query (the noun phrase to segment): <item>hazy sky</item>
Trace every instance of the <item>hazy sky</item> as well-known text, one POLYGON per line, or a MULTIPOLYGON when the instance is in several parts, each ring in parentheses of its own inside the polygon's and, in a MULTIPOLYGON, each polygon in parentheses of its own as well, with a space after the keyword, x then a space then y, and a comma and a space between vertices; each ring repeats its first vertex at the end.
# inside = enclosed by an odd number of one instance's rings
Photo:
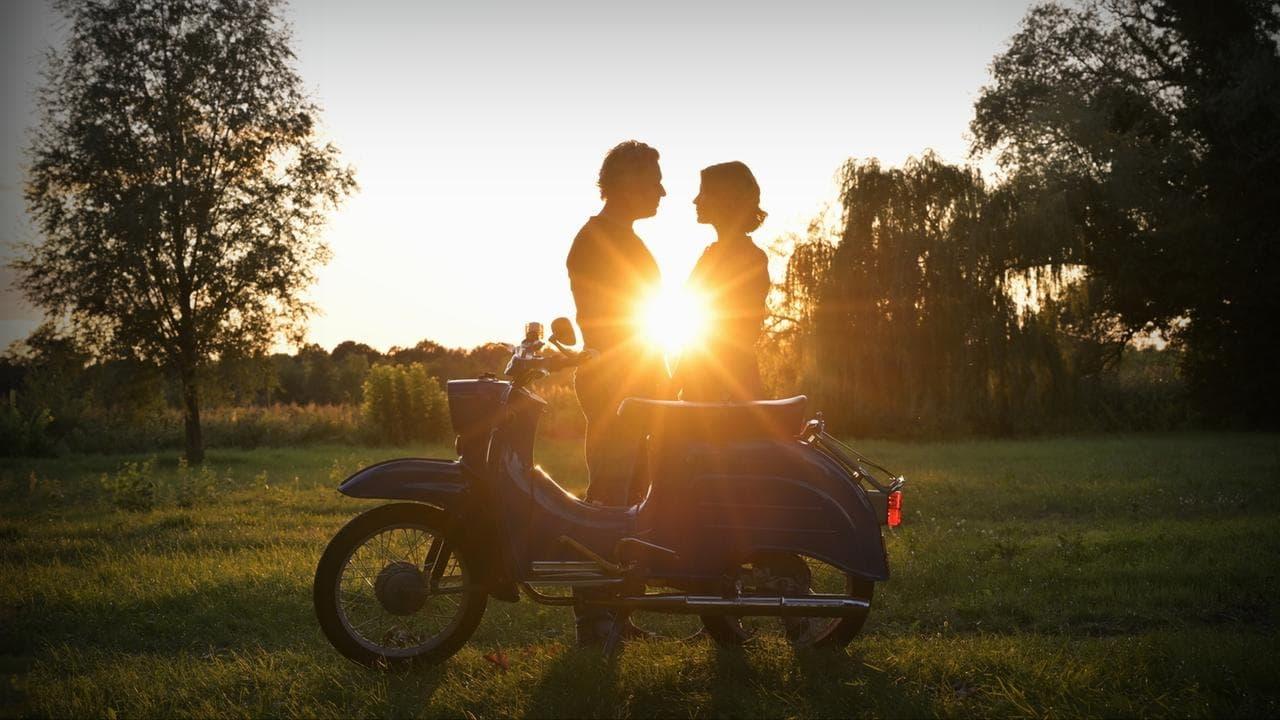
MULTIPOLYGON (((762 247, 784 232, 801 230, 834 192, 833 175, 845 158, 874 156, 893 165, 930 147, 951 162, 966 160, 968 122, 990 61, 1016 29, 1028 2, 691 2, 671 3, 298 0, 286 9, 301 76, 323 109, 324 131, 356 169, 361 190, 334 215, 325 236, 335 255, 310 293, 322 311, 311 323, 308 339, 329 348, 350 338, 384 349, 428 338, 456 347, 517 338, 523 322, 573 314, 563 262, 574 233, 600 205, 594 180, 604 152, 622 139, 637 138, 660 149, 667 194, 656 218, 636 224, 669 279, 682 280, 713 233, 695 222, 691 203, 702 166, 735 159, 748 163, 760 181, 768 222, 753 236, 762 247)), ((43 49, 60 41, 62 20, 41 0, 1 0, 3 101, 0 113, 0 349, 27 334, 40 318, 11 288, 13 243, 36 238, 21 198, 26 130, 35 120, 32 93, 38 82, 43 49)))

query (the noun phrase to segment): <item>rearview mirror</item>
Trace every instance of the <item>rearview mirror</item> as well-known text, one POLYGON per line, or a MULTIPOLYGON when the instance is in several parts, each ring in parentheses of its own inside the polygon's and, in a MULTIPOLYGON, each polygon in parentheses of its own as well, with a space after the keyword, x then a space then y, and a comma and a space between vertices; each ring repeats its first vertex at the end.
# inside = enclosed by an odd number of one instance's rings
POLYGON ((558 317, 552 321, 550 341, 556 344, 562 344, 568 346, 572 346, 577 344, 576 332, 573 325, 569 319, 565 317, 558 317))

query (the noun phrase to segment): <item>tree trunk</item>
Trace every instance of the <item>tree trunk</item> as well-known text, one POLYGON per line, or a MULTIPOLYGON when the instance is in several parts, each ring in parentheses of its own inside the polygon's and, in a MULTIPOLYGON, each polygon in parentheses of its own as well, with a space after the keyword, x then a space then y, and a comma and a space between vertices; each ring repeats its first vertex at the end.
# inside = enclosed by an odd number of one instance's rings
POLYGON ((181 374, 183 389, 183 397, 185 432, 185 456, 189 465, 198 465, 202 463, 204 458, 204 451, 199 409, 199 397, 196 367, 190 366, 182 369, 181 374))

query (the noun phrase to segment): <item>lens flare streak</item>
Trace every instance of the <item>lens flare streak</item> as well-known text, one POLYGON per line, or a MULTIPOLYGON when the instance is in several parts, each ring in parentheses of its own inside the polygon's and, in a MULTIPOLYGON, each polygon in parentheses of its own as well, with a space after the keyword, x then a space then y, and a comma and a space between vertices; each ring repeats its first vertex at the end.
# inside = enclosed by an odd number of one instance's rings
POLYGON ((703 341, 708 331, 708 308, 705 296, 694 288, 682 285, 664 285, 641 304, 639 321, 647 342, 659 349, 669 358, 677 356, 683 351, 695 347, 703 341))

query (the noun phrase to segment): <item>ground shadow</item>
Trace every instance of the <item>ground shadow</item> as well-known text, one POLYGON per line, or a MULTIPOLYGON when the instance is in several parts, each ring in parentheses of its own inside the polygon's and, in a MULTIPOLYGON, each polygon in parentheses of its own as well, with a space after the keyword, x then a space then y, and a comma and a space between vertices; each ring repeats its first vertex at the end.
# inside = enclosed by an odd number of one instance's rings
POLYGON ((720 717, 769 716, 834 717, 869 716, 923 717, 935 715, 931 698, 925 693, 913 688, 906 678, 864 663, 862 652, 824 649, 799 651, 787 659, 786 667, 781 673, 772 665, 766 668, 758 665, 748 649, 717 647, 713 651, 714 676, 710 685, 710 715, 720 717))
POLYGON ((29 654, 46 645, 63 645, 83 649, 95 648, 120 653, 174 653, 184 651, 204 652, 241 649, 250 647, 268 650, 298 648, 299 640, 312 636, 322 643, 310 606, 310 594, 298 584, 281 578, 248 582, 229 582, 207 585, 153 599, 105 598, 95 595, 78 603, 74 598, 53 603, 36 601, 14 609, 10 636, 18 643, 17 654, 29 654))
POLYGON ((621 714, 619 710, 622 700, 618 693, 619 657, 607 656, 599 649, 570 647, 547 663, 539 681, 532 691, 527 713, 528 717, 615 717, 621 714))

